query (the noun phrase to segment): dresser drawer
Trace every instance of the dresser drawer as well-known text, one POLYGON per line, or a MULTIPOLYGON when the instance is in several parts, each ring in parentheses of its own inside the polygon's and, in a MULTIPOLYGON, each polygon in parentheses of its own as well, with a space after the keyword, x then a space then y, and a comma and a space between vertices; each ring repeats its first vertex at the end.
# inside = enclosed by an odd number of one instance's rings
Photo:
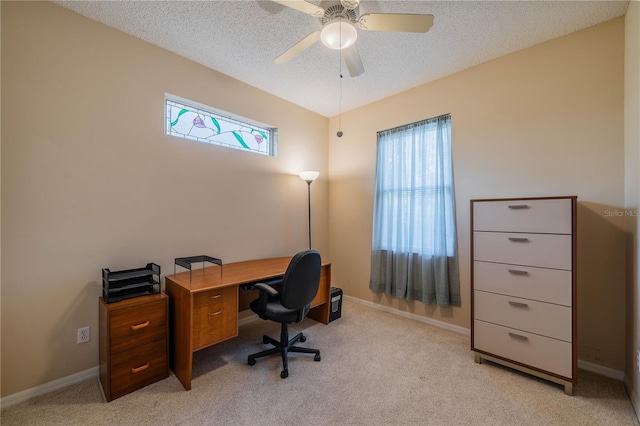
POLYGON ((505 233, 495 232, 474 232, 474 260, 520 265, 533 266, 548 268, 570 270, 572 269, 572 239, 571 235, 537 234, 505 233))
POLYGON ((152 302, 129 306, 112 311, 110 317, 110 354, 113 355, 130 349, 134 347, 142 345, 161 339, 166 338, 167 334, 167 298, 165 297, 152 302))
POLYGON ((572 312, 570 307, 535 301, 475 290, 474 295, 474 318, 487 322, 533 333, 569 342, 572 342, 572 312))
POLYGON ((542 200, 481 201, 473 203, 473 222, 474 230, 480 231, 518 232, 572 234, 572 199, 547 199, 542 200))
POLYGON ((162 379, 168 377, 167 352, 167 338, 123 352, 111 357, 111 399, 114 399, 147 385, 162 379))
POLYGON ((233 286, 194 294, 193 297, 193 320, 192 329, 194 332, 192 338, 192 349, 196 350, 232 337, 238 336, 238 290, 237 286, 233 286))
POLYGON ((556 374, 565 378, 572 379, 572 344, 567 342, 488 323, 478 320, 474 320, 474 349, 479 350, 552 373, 556 374))
POLYGON ((487 262, 475 261, 473 265, 474 289, 557 304, 567 306, 572 306, 572 275, 571 271, 530 267, 487 262))

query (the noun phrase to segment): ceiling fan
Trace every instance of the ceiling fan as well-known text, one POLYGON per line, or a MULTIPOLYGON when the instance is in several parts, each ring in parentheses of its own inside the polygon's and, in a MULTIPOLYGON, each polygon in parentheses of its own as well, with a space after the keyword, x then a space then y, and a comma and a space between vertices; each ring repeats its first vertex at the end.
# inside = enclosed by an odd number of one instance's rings
POLYGON ((370 13, 359 15, 357 10, 361 0, 341 0, 324 8, 303 0, 271 0, 277 3, 297 10, 320 19, 323 29, 312 32, 275 59, 275 63, 284 64, 320 40, 325 46, 335 50, 340 50, 345 61, 350 77, 360 76, 365 71, 361 59, 354 43, 358 36, 357 28, 363 30, 426 33, 433 24, 433 15, 427 14, 394 14, 370 13))

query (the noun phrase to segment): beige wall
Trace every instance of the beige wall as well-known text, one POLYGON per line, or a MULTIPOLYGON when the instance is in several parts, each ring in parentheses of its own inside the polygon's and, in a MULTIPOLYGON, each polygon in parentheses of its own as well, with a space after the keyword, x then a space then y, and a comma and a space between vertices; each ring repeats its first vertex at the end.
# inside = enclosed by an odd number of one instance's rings
MULTIPOLYGON (((625 19, 625 185, 625 198, 627 211, 638 211, 640 204, 640 2, 632 1, 629 5, 625 19)), ((639 217, 626 216, 627 251, 626 336, 626 357, 625 383, 636 409, 636 414, 640 414, 640 375, 636 361, 636 352, 639 348, 640 342, 640 320, 638 314, 640 287, 640 279, 638 275, 638 266, 640 262, 640 254, 638 248, 638 231, 639 217)))
POLYGON ((319 169, 321 179, 312 185, 313 243, 326 256, 328 252, 328 119, 50 3, 2 2, 2 260, 2 372, 2 397, 98 366, 98 298, 101 293, 101 268, 122 269, 140 267, 151 261, 161 264, 163 275, 173 273, 173 259, 180 256, 206 254, 222 258, 226 262, 292 254, 307 247, 307 186, 296 174, 303 169, 319 169), (164 96, 165 91, 279 127, 278 157, 274 158, 164 136, 164 96), (92 339, 89 344, 76 345, 76 328, 91 325, 92 339))
POLYGON ((337 117, 331 120, 329 161, 330 167, 330 248, 333 265, 333 282, 350 296, 464 327, 470 324, 469 227, 469 200, 476 198, 577 195, 579 200, 578 275, 579 358, 621 371, 624 367, 625 286, 624 281, 624 218, 607 216, 607 211, 623 210, 625 203, 624 186, 623 85, 624 44, 624 19, 620 18, 509 55, 344 114, 342 118, 343 138, 336 138, 337 117), (439 308, 372 294, 368 287, 370 260, 376 131, 451 112, 462 301, 461 308, 439 308))

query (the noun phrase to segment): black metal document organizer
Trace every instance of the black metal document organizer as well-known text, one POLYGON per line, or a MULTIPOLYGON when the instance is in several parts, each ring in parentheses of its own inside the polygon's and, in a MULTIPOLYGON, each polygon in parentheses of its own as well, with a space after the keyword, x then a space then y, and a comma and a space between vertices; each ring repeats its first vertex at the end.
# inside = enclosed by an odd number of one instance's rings
POLYGON ((176 272, 176 265, 184 268, 189 270, 191 281, 191 276, 192 268, 194 263, 202 263, 202 267, 204 270, 204 263, 206 262, 214 264, 220 266, 220 275, 222 275, 222 260, 220 259, 204 255, 197 256, 191 256, 187 257, 175 258, 174 265, 174 275, 176 272))
POLYGON ((149 263, 143 268, 115 271, 111 271, 107 268, 102 269, 103 291, 103 298, 107 303, 111 303, 130 298, 140 296, 160 293, 160 266, 154 263, 149 263))

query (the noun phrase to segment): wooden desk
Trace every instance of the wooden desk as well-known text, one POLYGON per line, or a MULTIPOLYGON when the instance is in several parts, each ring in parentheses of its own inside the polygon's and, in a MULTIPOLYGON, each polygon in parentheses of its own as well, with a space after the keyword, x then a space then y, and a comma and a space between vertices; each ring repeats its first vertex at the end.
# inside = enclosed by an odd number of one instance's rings
MULTIPOLYGON (((257 291, 238 290, 240 285, 258 282, 283 276, 292 257, 282 257, 225 264, 221 267, 215 266, 165 276, 165 291, 169 296, 170 338, 170 367, 187 391, 191 389, 193 352, 238 336, 238 312, 247 309, 249 302, 257 297, 257 291)), ((330 263, 323 261, 319 290, 311 304, 312 308, 307 316, 325 324, 329 318, 331 275, 330 263)))

